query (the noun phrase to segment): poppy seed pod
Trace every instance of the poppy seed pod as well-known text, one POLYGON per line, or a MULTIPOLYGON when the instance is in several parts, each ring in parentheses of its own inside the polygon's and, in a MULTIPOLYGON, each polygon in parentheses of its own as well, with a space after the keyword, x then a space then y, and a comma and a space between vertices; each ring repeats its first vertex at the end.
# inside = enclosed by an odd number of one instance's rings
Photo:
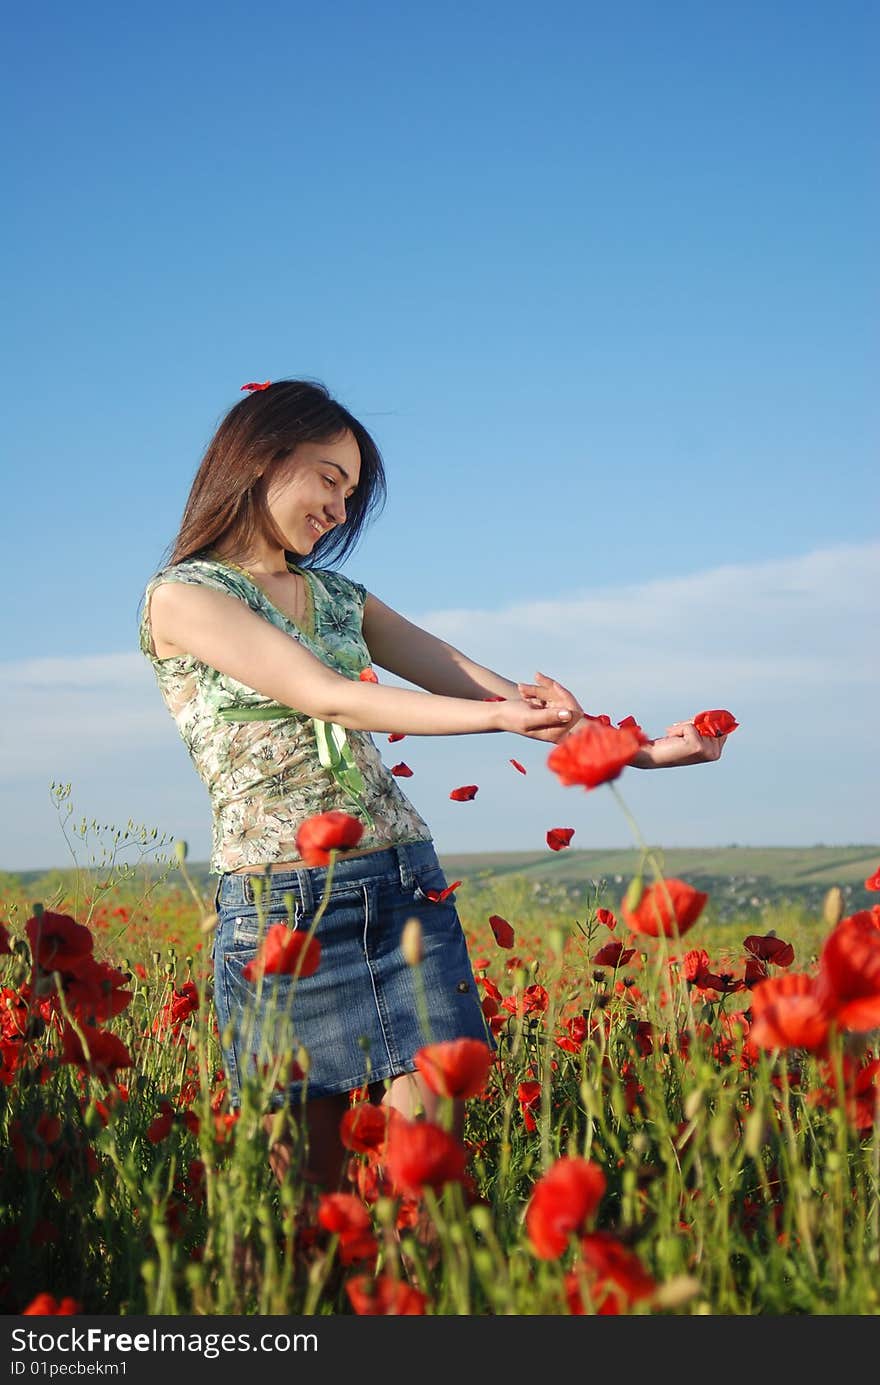
POLYGON ((843 916, 844 910, 843 895, 839 886, 832 886, 825 895, 823 903, 823 918, 828 927, 833 928, 839 923, 843 916))
POLYGON ((408 965, 412 967, 418 966, 423 961, 423 948, 422 925, 418 918, 411 917, 405 923, 401 936, 401 950, 408 965))

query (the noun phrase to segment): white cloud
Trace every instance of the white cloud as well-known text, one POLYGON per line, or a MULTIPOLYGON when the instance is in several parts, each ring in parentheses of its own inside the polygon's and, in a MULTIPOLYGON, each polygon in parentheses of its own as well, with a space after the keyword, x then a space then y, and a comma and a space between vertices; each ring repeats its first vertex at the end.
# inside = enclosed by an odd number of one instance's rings
MULTIPOLYGON (((638 716, 651 734, 705 707, 728 706, 741 721, 719 765, 667 775, 629 773, 626 793, 648 816, 644 829, 668 843, 866 841, 877 838, 875 689, 880 678, 876 636, 880 543, 821 550, 798 558, 732 566, 638 585, 624 584, 507 607, 410 613, 421 624, 507 676, 529 679, 537 667, 571 687, 589 711, 638 716)), ((51 657, 1 664, 0 785, 5 785, 6 868, 64 858, 56 849, 40 849, 41 828, 22 809, 22 786, 39 784, 41 801, 50 780, 86 783, 100 802, 82 809, 102 815, 105 801, 166 831, 190 837, 205 822, 196 850, 207 849, 207 800, 162 704, 150 666, 137 651, 71 659, 51 657)), ((411 738, 406 757, 418 774, 406 786, 446 851, 542 845, 544 830, 577 812, 590 823, 588 846, 625 842, 629 834, 599 796, 563 789, 544 770, 545 747, 507 737, 411 738), (450 786, 480 780, 480 798, 464 808, 447 800, 450 786), (512 755, 530 764, 530 778, 513 784, 506 761, 512 755)), ((553 590, 553 571, 535 573, 535 592, 553 590)))

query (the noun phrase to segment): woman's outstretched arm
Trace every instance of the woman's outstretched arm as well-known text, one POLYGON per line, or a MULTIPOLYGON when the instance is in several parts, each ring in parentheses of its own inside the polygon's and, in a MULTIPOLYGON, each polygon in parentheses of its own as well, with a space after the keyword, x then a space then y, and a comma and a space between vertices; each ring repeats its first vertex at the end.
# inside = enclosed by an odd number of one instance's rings
POLYGON ((519 698, 512 683, 513 696, 497 702, 405 690, 349 679, 328 668, 298 641, 262 618, 236 597, 198 586, 168 581, 157 586, 151 596, 150 617, 153 638, 180 655, 189 655, 231 677, 264 696, 307 715, 351 729, 427 735, 463 734, 505 730, 528 736, 555 736, 571 722, 569 708, 546 705, 535 706, 519 698))
MULTIPOLYGON (((712 762, 720 757, 728 735, 706 737, 701 735, 692 721, 675 722, 667 728, 665 736, 654 739, 641 747, 630 763, 637 768, 648 769, 681 766, 712 762)), ((571 729, 584 724, 576 719, 583 715, 582 709, 566 688, 541 673, 537 673, 535 684, 518 684, 520 695, 535 705, 541 700, 570 708, 572 712, 571 729)))

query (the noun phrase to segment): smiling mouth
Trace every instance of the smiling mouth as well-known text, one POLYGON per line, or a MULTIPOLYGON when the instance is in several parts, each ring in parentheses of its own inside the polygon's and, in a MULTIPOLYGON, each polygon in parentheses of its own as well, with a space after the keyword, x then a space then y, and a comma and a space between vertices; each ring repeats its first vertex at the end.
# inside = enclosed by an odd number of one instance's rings
POLYGON ((318 536, 321 536, 328 531, 331 526, 323 525, 312 515, 307 515, 307 521, 311 528, 315 531, 318 536))

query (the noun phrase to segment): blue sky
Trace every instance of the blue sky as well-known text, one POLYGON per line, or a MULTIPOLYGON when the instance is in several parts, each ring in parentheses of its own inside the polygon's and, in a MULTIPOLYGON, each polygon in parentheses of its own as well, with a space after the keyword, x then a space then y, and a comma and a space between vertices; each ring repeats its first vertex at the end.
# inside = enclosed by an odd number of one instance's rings
MULTIPOLYGON (((589 710, 638 715, 650 732, 706 706, 730 706, 742 723, 718 765, 648 775, 629 770, 620 784, 648 837, 666 844, 876 842, 878 529, 877 6, 782 2, 774 4, 544 4, 254 6, 22 7, 6 19, 7 216, 1 233, 7 277, 1 384, 7 440, 0 792, 2 869, 62 864, 67 855, 47 787, 68 780, 79 813, 106 822, 146 822, 207 853, 207 801, 135 646, 137 599, 174 533, 203 446, 245 380, 300 376, 321 380, 373 430, 387 463, 389 503, 345 569, 386 601, 511 677, 543 669, 569 682, 589 710)), ((543 748, 509 736, 403 742, 415 775, 405 786, 446 850, 541 846, 547 826, 574 825, 579 846, 625 844, 630 834, 609 794, 564 790, 546 773, 543 748), (473 804, 449 803, 449 787, 480 781, 473 804), (510 755, 529 765, 526 780, 508 768, 510 755)))

